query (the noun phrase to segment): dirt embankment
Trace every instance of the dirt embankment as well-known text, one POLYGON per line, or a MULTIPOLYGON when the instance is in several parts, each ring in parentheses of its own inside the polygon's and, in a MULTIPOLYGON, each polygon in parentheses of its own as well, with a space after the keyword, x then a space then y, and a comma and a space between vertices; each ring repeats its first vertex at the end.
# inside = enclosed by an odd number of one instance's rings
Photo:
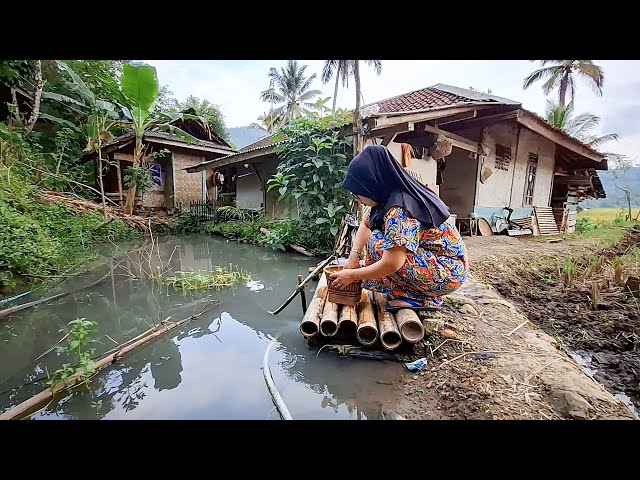
POLYGON ((626 253, 639 239, 639 231, 630 233, 615 245, 599 251, 592 239, 572 240, 556 243, 544 243, 510 238, 472 239, 468 243, 474 276, 454 295, 450 296, 443 311, 424 320, 430 331, 425 344, 416 347, 416 355, 427 357, 428 367, 420 373, 404 372, 402 401, 396 411, 405 418, 452 419, 633 419, 633 414, 624 402, 614 397, 613 393, 624 392, 638 405, 639 353, 637 349, 640 321, 635 302, 625 295, 618 283, 603 281, 607 275, 615 275, 611 260, 626 253), (573 283, 565 288, 560 272, 540 271, 540 259, 545 255, 558 260, 572 251, 595 252, 594 258, 605 257, 600 270, 591 276, 601 280, 599 299, 595 307, 590 295, 591 290, 576 271, 573 283), (581 367, 570 354, 577 350, 584 355, 591 351, 593 374, 581 367), (536 265, 530 273, 529 259, 536 265), (493 286, 480 283, 479 278, 493 286))

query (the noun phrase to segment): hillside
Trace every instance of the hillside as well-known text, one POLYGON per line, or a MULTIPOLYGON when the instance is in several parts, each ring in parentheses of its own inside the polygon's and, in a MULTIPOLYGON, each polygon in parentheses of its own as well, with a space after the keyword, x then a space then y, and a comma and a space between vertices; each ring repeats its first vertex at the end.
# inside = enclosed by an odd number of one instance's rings
POLYGON ((623 175, 618 175, 619 179, 615 179, 614 176, 615 170, 604 171, 598 173, 608 198, 597 200, 590 200, 585 203, 589 208, 613 208, 622 206, 624 202, 624 192, 614 186, 614 178, 620 187, 626 187, 630 188, 632 196, 632 206, 636 207, 640 206, 640 167, 633 167, 626 171, 623 175))
POLYGON ((235 127, 227 128, 227 131, 230 137, 231 142, 235 147, 239 149, 254 142, 265 135, 267 131, 258 128, 247 126, 242 126, 240 127, 235 127))

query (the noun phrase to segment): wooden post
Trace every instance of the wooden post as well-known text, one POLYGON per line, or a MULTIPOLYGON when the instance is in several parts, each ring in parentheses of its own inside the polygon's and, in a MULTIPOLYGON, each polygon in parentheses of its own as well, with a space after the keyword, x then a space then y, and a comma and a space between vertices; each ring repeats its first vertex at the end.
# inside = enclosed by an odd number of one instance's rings
POLYGON ((117 174, 118 186, 119 196, 119 200, 118 204, 122 207, 123 197, 122 178, 120 161, 118 158, 116 162, 117 174))
MULTIPOLYGON (((306 312, 307 308, 306 293, 304 289, 300 291, 303 316, 306 312)), ((303 279, 302 275, 299 274, 297 277, 297 282, 298 286, 302 283, 303 279)))

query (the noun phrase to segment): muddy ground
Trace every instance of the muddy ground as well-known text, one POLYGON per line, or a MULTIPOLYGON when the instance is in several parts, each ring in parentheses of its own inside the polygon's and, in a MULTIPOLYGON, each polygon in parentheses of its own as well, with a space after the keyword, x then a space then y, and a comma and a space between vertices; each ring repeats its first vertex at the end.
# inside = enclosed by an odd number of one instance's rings
POLYGON ((613 396, 623 392, 640 409, 640 353, 637 346, 640 333, 640 310, 633 299, 620 293, 621 288, 606 283, 604 274, 592 276, 602 283, 595 307, 588 281, 576 281, 566 288, 559 273, 530 274, 528 260, 539 265, 540 258, 548 255, 560 258, 573 252, 591 252, 609 259, 622 254, 640 241, 640 230, 632 232, 614 246, 603 250, 591 238, 575 239, 552 243, 503 237, 467 239, 472 265, 472 277, 457 294, 450 297, 443 311, 425 320, 431 330, 425 346, 420 346, 415 353, 428 358, 428 368, 418 373, 407 372, 403 377, 403 398, 396 412, 404 418, 443 419, 488 419, 633 418, 630 408, 613 396), (575 361, 590 362, 586 370, 575 361), (574 351, 582 356, 571 358, 574 351))

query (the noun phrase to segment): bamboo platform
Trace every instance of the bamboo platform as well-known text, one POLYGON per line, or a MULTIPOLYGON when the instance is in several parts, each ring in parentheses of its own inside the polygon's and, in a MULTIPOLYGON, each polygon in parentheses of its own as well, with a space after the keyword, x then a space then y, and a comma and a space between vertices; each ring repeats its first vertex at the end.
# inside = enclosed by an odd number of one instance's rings
POLYGON ((386 301, 383 295, 363 289, 359 303, 355 307, 340 305, 328 301, 327 279, 323 272, 300 326, 301 334, 306 338, 310 346, 325 345, 330 346, 339 353, 344 354, 345 349, 337 348, 337 345, 351 345, 351 349, 371 358, 387 359, 391 357, 402 360, 397 355, 387 355, 391 353, 409 352, 413 350, 413 345, 424 338, 425 332, 422 322, 417 313, 409 309, 402 309, 393 314, 385 310, 386 301), (379 354, 373 352, 377 350, 379 354))

